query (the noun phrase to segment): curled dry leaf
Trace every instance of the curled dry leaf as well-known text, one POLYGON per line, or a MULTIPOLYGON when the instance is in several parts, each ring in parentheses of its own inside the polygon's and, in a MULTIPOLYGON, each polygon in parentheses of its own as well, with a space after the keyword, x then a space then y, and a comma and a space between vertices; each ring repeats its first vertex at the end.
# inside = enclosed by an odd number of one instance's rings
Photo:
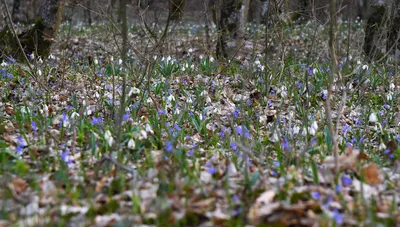
POLYGON ((205 213, 210 211, 214 208, 215 200, 214 198, 210 198, 202 200, 193 203, 189 203, 188 211, 198 214, 205 214, 205 213))
POLYGON ((361 169, 361 176, 363 176, 365 181, 365 183, 372 185, 378 184, 382 184, 383 182, 382 178, 382 174, 377 164, 376 163, 372 163, 365 166, 361 169))
POLYGON ((281 205, 278 203, 273 203, 273 200, 275 196, 275 192, 271 190, 268 191, 264 192, 256 199, 255 203, 250 209, 248 213, 248 217, 251 223, 256 224, 260 222, 263 218, 269 215, 276 209, 281 205))
POLYGON ((13 188, 16 193, 19 194, 22 192, 24 192, 27 188, 29 186, 25 180, 20 178, 14 178, 12 182, 13 188))
MULTIPOLYGON (((339 170, 355 170, 354 168, 358 167, 357 166, 357 162, 362 158, 360 155, 360 151, 351 147, 346 147, 345 151, 341 156, 340 154, 338 162, 339 166, 339 170)), ((323 165, 328 169, 334 169, 335 167, 335 160, 333 156, 327 156, 325 160, 323 165)))

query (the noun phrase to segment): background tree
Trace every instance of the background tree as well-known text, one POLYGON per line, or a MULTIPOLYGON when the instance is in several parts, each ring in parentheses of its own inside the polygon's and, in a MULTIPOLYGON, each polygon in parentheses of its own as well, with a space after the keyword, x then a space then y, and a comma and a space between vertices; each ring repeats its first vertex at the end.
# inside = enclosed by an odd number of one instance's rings
POLYGON ((373 59, 378 60, 390 53, 395 53, 397 49, 398 38, 398 34, 400 29, 400 0, 395 0, 389 3, 370 1, 366 7, 368 12, 367 23, 365 30, 365 36, 363 50, 367 57, 371 60, 373 59), (387 40, 385 45, 384 43, 382 46, 383 40, 387 40))
POLYGON ((240 22, 241 15, 242 1, 238 0, 218 0, 215 7, 218 12, 217 25, 218 35, 217 39, 216 54, 217 58, 227 58, 235 52, 233 51, 238 49, 238 41, 241 39, 239 30, 240 22))
MULTIPOLYGON (((0 33, 0 50, 3 57, 11 55, 15 58, 22 59, 26 53, 27 54, 35 53, 41 56, 48 56, 50 52, 50 48, 55 39, 57 32, 63 16, 63 7, 66 0, 41 0, 40 5, 39 17, 37 19, 34 26, 28 30, 19 34, 17 38, 13 36, 12 26, 6 26, 0 33), (23 52, 21 49, 18 43, 22 44, 23 52)), ((12 21, 8 24, 11 25, 12 21)))

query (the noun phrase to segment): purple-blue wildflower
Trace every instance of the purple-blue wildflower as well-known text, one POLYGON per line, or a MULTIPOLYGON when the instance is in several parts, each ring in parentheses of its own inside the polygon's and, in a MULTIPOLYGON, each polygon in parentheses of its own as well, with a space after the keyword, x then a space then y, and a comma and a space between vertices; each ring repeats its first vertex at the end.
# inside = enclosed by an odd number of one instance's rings
POLYGON ((237 146, 234 141, 232 141, 230 142, 230 146, 233 150, 237 150, 237 146))
POLYGON ((33 131, 37 131, 37 126, 35 122, 33 121, 32 120, 31 125, 33 131))
POLYGON ((350 178, 347 176, 342 176, 341 181, 342 181, 342 185, 345 187, 347 187, 352 185, 352 181, 351 178, 350 178))
POLYGON ((312 198, 316 200, 319 200, 321 196, 321 194, 317 191, 315 191, 311 193, 312 198))
POLYGON ((172 142, 168 141, 167 140, 165 147, 165 148, 167 152, 172 152, 174 148, 172 142))

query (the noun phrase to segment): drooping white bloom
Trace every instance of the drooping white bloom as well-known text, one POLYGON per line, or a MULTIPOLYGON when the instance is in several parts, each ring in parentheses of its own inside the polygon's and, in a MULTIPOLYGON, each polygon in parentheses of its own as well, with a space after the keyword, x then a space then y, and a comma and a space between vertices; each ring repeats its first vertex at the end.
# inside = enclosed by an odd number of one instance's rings
POLYGON ((362 68, 364 70, 368 70, 369 66, 368 68, 368 65, 363 65, 362 68))
POLYGON ((318 129, 318 125, 316 121, 314 121, 311 126, 311 128, 315 130, 316 132, 318 129))
POLYGON ((39 69, 37 72, 38 75, 41 76, 42 76, 42 71, 39 69))
POLYGON ((109 146, 113 146, 112 145, 114 141, 114 137, 113 139, 111 132, 108 130, 107 130, 104 135, 104 137, 109 146))
POLYGON ((132 138, 128 141, 128 145, 127 145, 129 149, 133 149, 131 150, 135 149, 135 145, 136 145, 134 140, 132 138))
POLYGON ((300 127, 296 125, 293 127, 293 133, 294 135, 299 133, 300 129, 300 127))
POLYGON ((392 92, 389 92, 386 97, 387 99, 387 101, 391 101, 393 99, 392 92))
POLYGON ((210 58, 210 62, 214 62, 215 59, 211 56, 210 58))
POLYGON ((376 123, 378 120, 376 113, 372 112, 369 116, 369 122, 374 123, 376 123))
POLYGON ((35 59, 35 56, 33 52, 30 56, 30 59, 33 60, 35 59))
POLYGON ((98 59, 96 57, 94 60, 94 64, 97 65, 98 65, 98 59))
POLYGON ((114 59, 112 55, 110 59, 112 63, 113 61, 114 63, 114 59))
POLYGON ((386 145, 382 142, 382 144, 381 142, 378 148, 380 150, 385 150, 386 149, 386 145))
POLYGON ((75 112, 74 111, 71 115, 71 118, 74 119, 78 118, 80 116, 79 113, 75 112))
POLYGON ((389 88, 391 89, 389 90, 394 90, 395 88, 395 87, 394 83, 390 83, 389 88))
POLYGON ((175 97, 171 94, 167 97, 168 104, 169 103, 173 101, 175 101, 175 97))

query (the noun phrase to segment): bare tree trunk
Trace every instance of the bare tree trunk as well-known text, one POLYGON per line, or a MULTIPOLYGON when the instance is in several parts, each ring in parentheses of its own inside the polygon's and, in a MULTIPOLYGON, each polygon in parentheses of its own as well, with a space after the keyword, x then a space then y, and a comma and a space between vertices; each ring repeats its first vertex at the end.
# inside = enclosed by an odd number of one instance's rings
POLYGON ((30 54, 36 52, 41 56, 49 56, 51 46, 54 41, 63 15, 63 7, 66 0, 41 0, 40 5, 39 15, 33 28, 18 35, 19 40, 24 49, 24 53, 21 53, 18 42, 10 30, 8 26, 0 32, 0 49, 5 52, 1 54, 11 55, 15 58, 20 59, 24 58, 24 55, 28 53, 30 54))
MULTIPOLYGON (((127 13, 127 9, 126 11, 127 4, 127 0, 120 0, 120 8, 119 17, 121 20, 122 45, 121 54, 121 58, 123 62, 123 65, 126 66, 127 55, 128 49, 128 34, 127 13)), ((123 73, 122 90, 122 94, 121 96, 119 113, 118 114, 115 125, 115 129, 117 134, 116 137, 116 148, 119 149, 122 135, 121 129, 122 125, 123 116, 125 111, 126 89, 126 74, 124 71, 123 73)))
POLYGON ((14 0, 13 3, 12 14, 12 18, 14 22, 15 22, 19 21, 17 16, 19 12, 21 1, 19 0, 14 0))
POLYGON ((85 16, 85 20, 88 24, 89 25, 93 24, 92 23, 91 10, 91 0, 86 0, 85 16))
POLYGON ((240 15, 241 5, 241 1, 237 0, 219 0, 222 2, 217 5, 217 11, 220 12, 217 25, 218 33, 217 45, 216 52, 217 58, 221 59, 226 58, 233 54, 234 50, 238 48, 237 42, 240 37, 238 32, 239 26, 240 15))
POLYGON ((206 0, 202 0, 203 2, 203 6, 205 22, 205 29, 206 41, 207 51, 210 51, 211 49, 210 37, 209 20, 209 16, 208 12, 209 8, 206 0))

